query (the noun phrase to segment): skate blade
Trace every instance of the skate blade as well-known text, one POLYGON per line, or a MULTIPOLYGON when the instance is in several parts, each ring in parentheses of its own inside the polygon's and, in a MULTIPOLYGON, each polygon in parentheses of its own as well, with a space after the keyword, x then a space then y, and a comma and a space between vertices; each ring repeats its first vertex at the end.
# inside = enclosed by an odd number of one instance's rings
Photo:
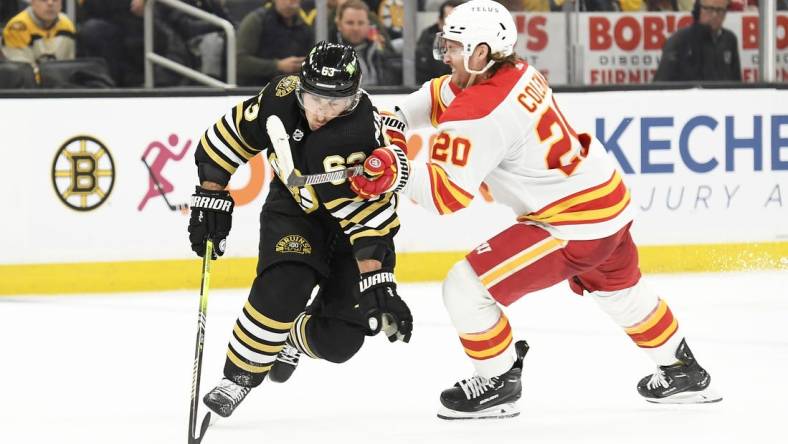
POLYGON ((441 407, 440 411, 437 414, 438 418, 446 420, 463 420, 486 419, 499 419, 515 417, 520 414, 519 408, 513 403, 506 403, 475 412, 463 412, 441 407))
POLYGON ((710 386, 701 391, 691 391, 679 393, 663 398, 644 398, 649 402, 659 404, 695 404, 714 403, 722 400, 722 396, 710 386))

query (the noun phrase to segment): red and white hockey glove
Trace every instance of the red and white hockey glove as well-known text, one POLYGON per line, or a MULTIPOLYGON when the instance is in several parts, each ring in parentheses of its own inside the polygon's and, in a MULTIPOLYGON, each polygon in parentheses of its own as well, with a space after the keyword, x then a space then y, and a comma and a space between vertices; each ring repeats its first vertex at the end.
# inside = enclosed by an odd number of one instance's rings
POLYGON ((390 112, 385 112, 381 112, 381 117, 382 129, 388 139, 388 143, 395 145, 402 149, 407 154, 408 149, 407 144, 407 140, 405 136, 406 126, 404 122, 396 115, 390 112))
POLYGON ((365 199, 369 199, 390 192, 400 191, 406 185, 409 174, 409 162, 404 151, 396 145, 392 145, 375 149, 364 162, 364 174, 350 178, 351 188, 356 194, 365 199))

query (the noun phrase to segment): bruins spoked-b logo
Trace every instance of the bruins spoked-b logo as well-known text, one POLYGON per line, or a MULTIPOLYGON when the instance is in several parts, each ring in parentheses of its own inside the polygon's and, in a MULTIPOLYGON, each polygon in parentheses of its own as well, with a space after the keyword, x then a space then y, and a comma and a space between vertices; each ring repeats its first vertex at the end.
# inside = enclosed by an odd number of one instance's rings
POLYGON ((276 86, 275 93, 276 97, 281 97, 285 96, 289 94, 296 89, 299 81, 299 77, 290 75, 281 79, 276 86))
POLYGON ((312 250, 310 243, 306 239, 299 235, 287 235, 278 241, 275 247, 275 252, 286 253, 307 254, 311 254, 312 250))
POLYGON ((52 181, 56 194, 65 205, 77 211, 88 211, 97 208, 108 198, 113 188, 115 177, 114 162, 107 147, 94 137, 81 135, 67 140, 59 149, 54 159, 52 167, 52 181))

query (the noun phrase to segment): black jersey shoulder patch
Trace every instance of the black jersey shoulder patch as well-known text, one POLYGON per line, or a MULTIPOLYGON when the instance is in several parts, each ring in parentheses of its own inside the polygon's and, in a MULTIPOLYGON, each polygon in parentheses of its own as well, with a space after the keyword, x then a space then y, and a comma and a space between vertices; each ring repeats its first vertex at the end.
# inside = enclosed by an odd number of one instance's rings
POLYGON ((275 95, 278 97, 283 97, 290 94, 295 90, 299 83, 299 78, 294 75, 283 77, 277 84, 275 90, 275 95))

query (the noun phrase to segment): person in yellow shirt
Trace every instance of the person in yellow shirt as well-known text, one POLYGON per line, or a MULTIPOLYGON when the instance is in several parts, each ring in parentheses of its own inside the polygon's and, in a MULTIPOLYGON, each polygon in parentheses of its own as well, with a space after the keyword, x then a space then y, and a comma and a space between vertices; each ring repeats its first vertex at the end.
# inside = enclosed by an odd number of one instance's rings
POLYGON ((30 6, 12 18, 3 29, 3 41, 2 50, 7 60, 26 62, 32 64, 37 73, 37 64, 42 60, 53 59, 62 60, 75 58, 75 27, 73 23, 66 15, 62 14, 62 0, 30 0, 30 6))

